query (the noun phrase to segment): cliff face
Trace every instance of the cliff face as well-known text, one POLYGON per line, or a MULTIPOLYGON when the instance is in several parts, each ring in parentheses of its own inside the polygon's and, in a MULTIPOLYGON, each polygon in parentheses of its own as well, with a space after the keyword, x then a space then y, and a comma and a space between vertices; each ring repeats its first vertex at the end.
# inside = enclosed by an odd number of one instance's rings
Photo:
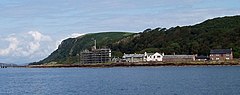
POLYGON ((207 55, 211 49, 224 48, 222 49, 232 48, 234 53, 234 57, 240 57, 240 16, 233 16, 229 17, 225 17, 210 19, 196 25, 179 27, 179 26, 168 29, 165 28, 147 29, 142 32, 133 34, 134 33, 116 32, 96 33, 92 34, 88 34, 75 38, 70 38, 63 41, 56 51, 55 51, 49 56, 43 60, 39 62, 31 64, 40 64, 52 62, 63 63, 72 63, 77 62, 78 57, 77 54, 81 51, 85 49, 89 49, 94 45, 93 39, 97 39, 97 47, 107 47, 112 49, 112 55, 116 57, 121 57, 125 53, 135 53, 154 52, 163 52, 166 54, 170 54, 174 53, 179 54, 192 54, 207 55))

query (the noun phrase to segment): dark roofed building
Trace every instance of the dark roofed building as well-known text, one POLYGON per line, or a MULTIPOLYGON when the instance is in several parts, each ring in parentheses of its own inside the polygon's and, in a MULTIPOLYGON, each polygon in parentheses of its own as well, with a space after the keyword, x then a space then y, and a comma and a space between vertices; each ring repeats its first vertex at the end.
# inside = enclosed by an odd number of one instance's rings
POLYGON ((197 56, 195 57, 196 61, 206 61, 210 59, 208 56, 200 55, 201 56, 197 56))
POLYGON ((211 50, 210 53, 210 59, 213 60, 219 61, 232 60, 233 58, 233 56, 232 49, 213 49, 215 50, 211 50))

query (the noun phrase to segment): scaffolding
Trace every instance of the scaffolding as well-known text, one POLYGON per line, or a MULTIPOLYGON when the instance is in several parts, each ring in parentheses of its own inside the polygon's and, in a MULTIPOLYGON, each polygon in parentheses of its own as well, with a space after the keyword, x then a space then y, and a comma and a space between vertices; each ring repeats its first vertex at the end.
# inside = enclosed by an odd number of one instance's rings
POLYGON ((84 64, 100 63, 106 63, 111 61, 111 50, 109 49, 93 49, 92 51, 86 50, 80 53, 80 55, 81 63, 84 64))

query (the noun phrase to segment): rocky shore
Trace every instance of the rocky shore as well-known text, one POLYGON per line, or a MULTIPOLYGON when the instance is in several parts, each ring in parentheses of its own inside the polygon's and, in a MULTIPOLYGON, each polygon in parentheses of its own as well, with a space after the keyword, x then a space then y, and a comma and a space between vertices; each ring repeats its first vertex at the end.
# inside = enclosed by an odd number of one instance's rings
POLYGON ((81 67, 91 67, 89 68, 94 67, 125 67, 142 66, 219 66, 217 65, 222 66, 226 66, 239 65, 240 67, 240 61, 232 61, 220 62, 216 62, 209 61, 205 62, 144 62, 128 63, 107 63, 91 64, 52 64, 36 65, 29 65, 24 67, 31 68, 64 68, 81 67))

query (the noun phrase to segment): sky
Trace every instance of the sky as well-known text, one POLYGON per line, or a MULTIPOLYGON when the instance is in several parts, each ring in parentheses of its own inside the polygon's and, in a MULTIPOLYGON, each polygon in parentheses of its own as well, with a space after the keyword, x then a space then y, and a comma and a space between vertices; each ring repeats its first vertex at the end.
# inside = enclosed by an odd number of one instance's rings
POLYGON ((38 61, 44 59, 53 52, 64 39, 71 37, 76 37, 87 33, 106 32, 111 32, 109 31, 117 32, 121 31, 128 32, 140 32, 148 28, 154 28, 161 27, 168 28, 178 26, 194 25, 208 19, 211 19, 217 17, 240 15, 240 0, 1 0, 0 5, 0 63, 11 63, 20 64, 38 61))

